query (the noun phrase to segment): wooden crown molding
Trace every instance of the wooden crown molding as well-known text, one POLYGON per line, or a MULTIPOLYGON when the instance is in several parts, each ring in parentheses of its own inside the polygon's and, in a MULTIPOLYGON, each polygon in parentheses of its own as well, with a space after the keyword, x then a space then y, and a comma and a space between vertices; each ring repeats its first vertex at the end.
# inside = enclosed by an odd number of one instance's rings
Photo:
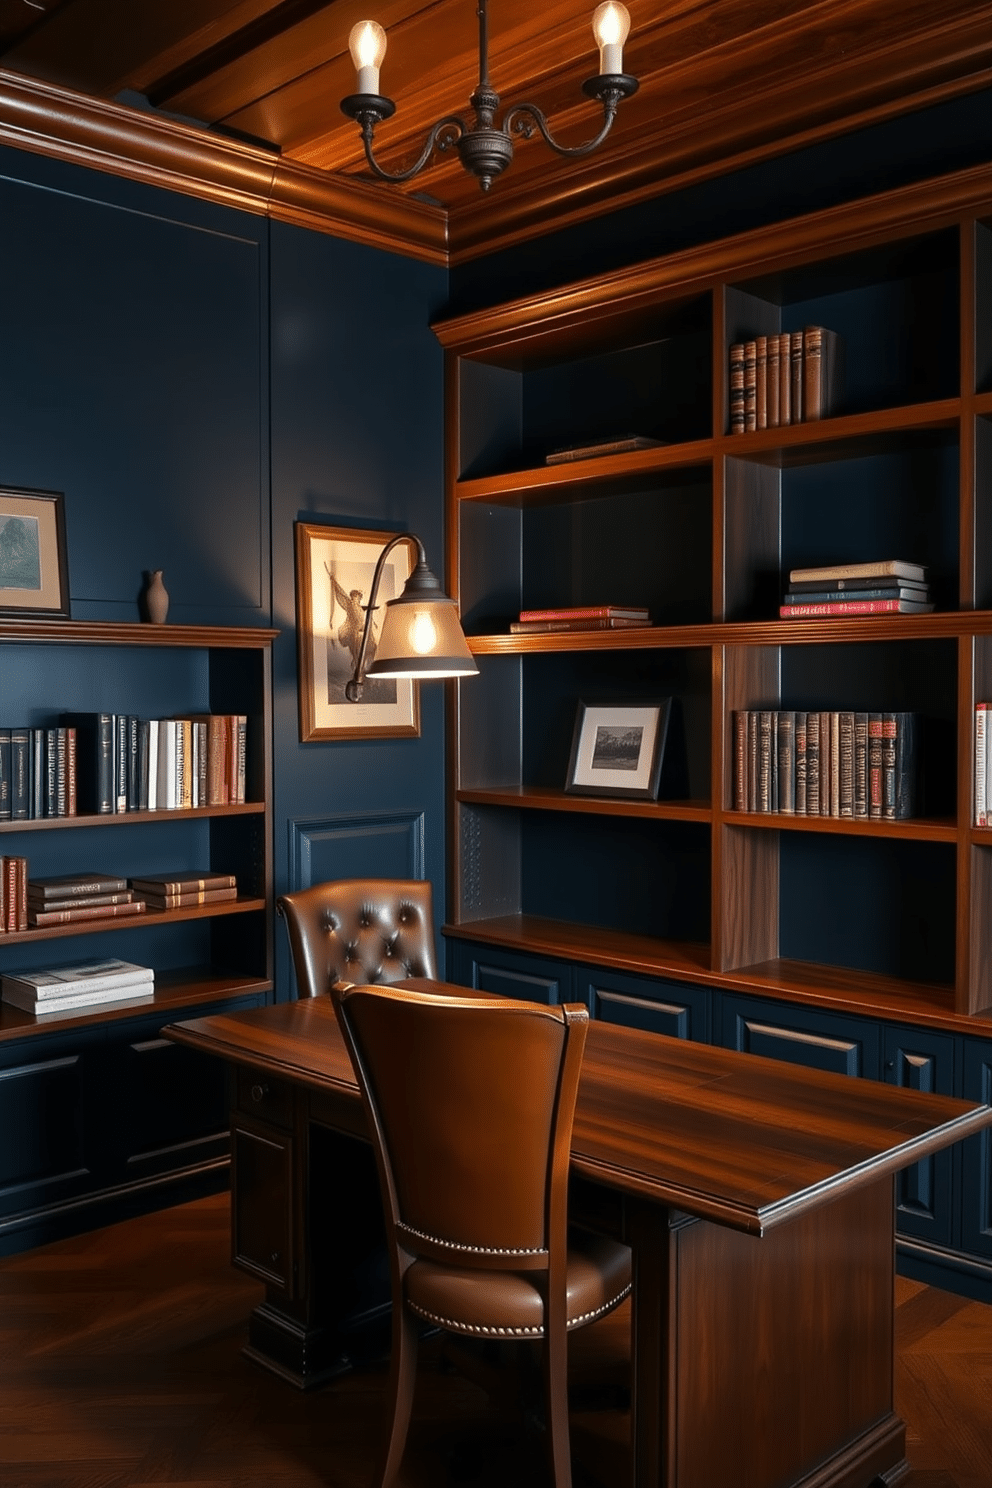
POLYGON ((162 117, 93 98, 0 69, 0 143, 265 216, 437 264, 447 264, 446 214, 439 208, 289 161, 272 151, 162 117))
POLYGON ((717 240, 495 307, 436 322, 433 329, 444 349, 465 356, 486 349, 487 359, 512 364, 518 353, 541 336, 574 329, 586 331, 599 320, 609 322, 619 316, 634 318, 648 314, 665 296, 677 290, 680 298, 706 292, 724 279, 749 280, 805 262, 813 255, 820 259, 859 250, 911 232, 928 233, 948 227, 968 216, 982 216, 992 211, 992 164, 974 167, 717 240))

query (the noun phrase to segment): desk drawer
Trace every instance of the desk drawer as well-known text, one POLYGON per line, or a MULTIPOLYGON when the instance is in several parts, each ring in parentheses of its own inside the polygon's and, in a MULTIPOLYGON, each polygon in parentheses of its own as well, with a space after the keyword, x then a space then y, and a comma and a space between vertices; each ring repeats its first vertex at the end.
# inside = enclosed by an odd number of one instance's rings
POLYGON ((291 1084, 248 1069, 238 1068, 237 1073, 237 1106, 239 1110, 254 1120, 273 1124, 291 1132, 293 1125, 293 1088, 291 1084))

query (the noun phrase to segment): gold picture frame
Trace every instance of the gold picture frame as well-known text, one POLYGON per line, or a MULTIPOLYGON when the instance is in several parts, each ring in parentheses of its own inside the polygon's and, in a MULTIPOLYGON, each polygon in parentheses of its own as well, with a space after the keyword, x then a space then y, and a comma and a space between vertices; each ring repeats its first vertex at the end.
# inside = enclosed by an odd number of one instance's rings
MULTIPOLYGON (((401 679, 366 679, 362 699, 354 704, 345 698, 344 687, 352 674, 365 617, 363 605, 368 599, 375 565, 384 547, 397 533, 342 528, 298 521, 295 525, 295 557, 299 691, 300 742, 331 740, 420 736, 419 683, 401 679)), ((410 546, 402 543, 388 556, 383 571, 368 660, 374 660, 374 643, 381 627, 383 605, 400 594, 414 564, 410 546)))

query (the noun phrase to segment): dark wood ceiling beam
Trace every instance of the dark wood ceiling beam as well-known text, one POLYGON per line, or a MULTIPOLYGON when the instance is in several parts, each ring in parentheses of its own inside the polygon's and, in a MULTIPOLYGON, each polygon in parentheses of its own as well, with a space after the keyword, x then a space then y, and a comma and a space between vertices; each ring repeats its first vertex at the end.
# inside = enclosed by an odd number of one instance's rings
POLYGON ((186 63, 267 12, 274 0, 76 0, 54 12, 0 58, 5 68, 103 97, 112 97, 126 87, 143 92, 154 79, 186 63))
POLYGON ((484 213, 475 212, 469 193, 449 210, 449 240, 452 263, 532 238, 549 227, 562 228, 615 209, 901 114, 992 84, 992 41, 987 24, 973 16, 952 27, 933 28, 928 36, 908 33, 882 56, 869 53, 858 59, 836 55, 810 76, 809 70, 786 70, 785 77, 766 72, 765 86, 743 83, 732 89, 711 78, 709 111, 703 112, 687 97, 677 115, 610 156, 609 162, 582 161, 551 178, 535 171, 528 182, 518 176, 514 191, 497 197, 495 187, 484 213))

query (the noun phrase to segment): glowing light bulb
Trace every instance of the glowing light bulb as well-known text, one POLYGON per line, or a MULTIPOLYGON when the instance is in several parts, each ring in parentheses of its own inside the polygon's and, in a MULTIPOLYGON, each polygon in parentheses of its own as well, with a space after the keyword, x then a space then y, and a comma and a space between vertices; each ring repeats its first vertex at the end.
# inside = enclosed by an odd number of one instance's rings
POLYGON ((425 611, 419 611, 414 615, 410 628, 410 644, 415 653, 422 656, 431 654, 436 648, 438 639, 436 629, 429 613, 425 611))
POLYGON ((592 21, 594 36, 600 51, 600 75, 623 74, 623 46, 630 31, 630 16, 625 6, 617 0, 605 0, 595 10, 592 21))
POLYGON ((379 76, 387 45, 386 33, 380 25, 373 21, 365 20, 354 24, 349 36, 349 50, 358 75, 357 90, 358 94, 378 94, 380 85, 379 76))

